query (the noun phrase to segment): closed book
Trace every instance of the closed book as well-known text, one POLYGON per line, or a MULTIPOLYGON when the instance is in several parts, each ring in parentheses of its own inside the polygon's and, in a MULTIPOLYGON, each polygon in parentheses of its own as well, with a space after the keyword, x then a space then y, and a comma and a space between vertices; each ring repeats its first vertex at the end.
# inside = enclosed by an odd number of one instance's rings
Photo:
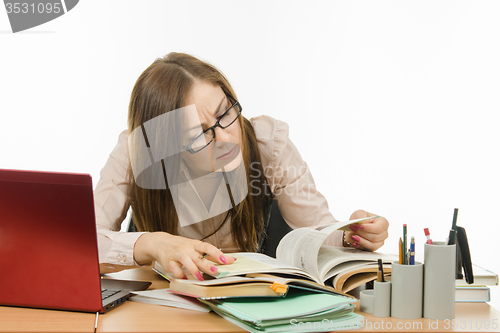
MULTIPOLYGON (((475 264, 472 264, 474 280, 474 285, 495 286, 499 284, 499 278, 497 274, 475 264)), ((469 286, 465 279, 456 279, 456 286, 469 286)))
POLYGON ((469 286, 456 286, 455 293, 455 302, 490 302, 490 290, 487 286, 483 285, 471 285, 469 286))
POLYGON ((265 274, 250 274, 245 277, 235 276, 226 277, 221 279, 216 279, 201 281, 193 279, 184 280, 182 279, 172 279, 170 283, 169 292, 181 295, 193 297, 206 300, 215 299, 223 299, 243 297, 285 297, 290 287, 315 292, 351 297, 340 293, 330 287, 323 286, 311 281, 299 279, 284 278, 265 274))

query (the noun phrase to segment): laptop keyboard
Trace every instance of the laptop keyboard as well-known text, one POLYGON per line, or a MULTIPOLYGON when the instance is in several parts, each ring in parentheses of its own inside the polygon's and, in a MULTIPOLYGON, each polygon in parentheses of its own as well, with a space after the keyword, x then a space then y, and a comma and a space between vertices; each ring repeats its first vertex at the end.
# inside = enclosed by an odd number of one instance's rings
POLYGON ((114 295, 120 292, 120 290, 111 290, 102 288, 101 290, 102 296, 102 300, 106 300, 105 299, 114 295))

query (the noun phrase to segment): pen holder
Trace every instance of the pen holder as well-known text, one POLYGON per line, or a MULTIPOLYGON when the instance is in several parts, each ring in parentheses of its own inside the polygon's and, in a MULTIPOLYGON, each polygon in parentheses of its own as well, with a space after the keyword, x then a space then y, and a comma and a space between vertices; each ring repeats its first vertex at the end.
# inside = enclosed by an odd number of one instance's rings
POLYGON ((406 319, 417 319, 422 317, 423 281, 424 265, 418 261, 413 265, 401 265, 397 262, 392 262, 391 268, 392 298, 391 316, 395 318, 406 319))
POLYGON ((374 284, 373 312, 373 317, 390 317, 391 313, 391 282, 389 281, 381 282, 375 281, 374 284))
POLYGON ((455 276, 456 254, 456 245, 447 245, 443 242, 434 242, 434 245, 425 244, 424 251, 424 305, 423 309, 424 317, 430 319, 453 319, 455 315, 455 276))
POLYGON ((374 290, 364 290, 360 292, 360 311, 362 312, 369 313, 373 313, 373 312, 374 290))

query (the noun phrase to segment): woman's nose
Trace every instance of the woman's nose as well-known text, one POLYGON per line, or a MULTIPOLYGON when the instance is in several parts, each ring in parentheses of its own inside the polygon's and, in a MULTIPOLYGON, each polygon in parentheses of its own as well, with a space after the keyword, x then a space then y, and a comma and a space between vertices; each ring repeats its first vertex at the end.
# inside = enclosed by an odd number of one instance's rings
POLYGON ((214 131, 215 131, 215 139, 214 139, 216 146, 221 143, 230 141, 229 140, 229 135, 226 130, 220 127, 216 127, 214 131))

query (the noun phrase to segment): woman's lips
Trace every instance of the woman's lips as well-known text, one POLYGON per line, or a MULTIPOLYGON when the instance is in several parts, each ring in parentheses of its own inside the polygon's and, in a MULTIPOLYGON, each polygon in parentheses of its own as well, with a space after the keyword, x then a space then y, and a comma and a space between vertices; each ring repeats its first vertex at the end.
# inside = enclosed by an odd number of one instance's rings
POLYGON ((232 147, 234 148, 232 149, 227 153, 218 157, 217 160, 224 160, 228 159, 232 157, 236 150, 237 146, 234 146, 236 147, 232 147))

